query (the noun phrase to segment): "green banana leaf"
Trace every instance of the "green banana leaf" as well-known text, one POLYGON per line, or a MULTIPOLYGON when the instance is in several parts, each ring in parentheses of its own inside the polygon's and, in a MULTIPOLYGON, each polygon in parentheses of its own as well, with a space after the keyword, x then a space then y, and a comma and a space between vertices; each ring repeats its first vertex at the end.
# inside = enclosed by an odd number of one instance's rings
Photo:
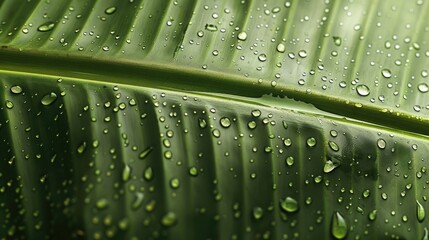
POLYGON ((378 0, 343 1, 273 0, 172 0, 102 0, 0 0, 0 239, 348 239, 429 239, 429 221, 424 212, 428 209, 429 103, 429 2, 421 0, 382 1, 378 0))

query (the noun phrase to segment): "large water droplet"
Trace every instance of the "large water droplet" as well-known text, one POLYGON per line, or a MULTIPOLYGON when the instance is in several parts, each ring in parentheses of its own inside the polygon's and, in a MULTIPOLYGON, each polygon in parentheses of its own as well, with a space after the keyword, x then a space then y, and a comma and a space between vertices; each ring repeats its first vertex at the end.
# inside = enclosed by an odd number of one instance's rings
POLYGON ((286 48, 284 44, 283 43, 279 43, 276 48, 277 51, 281 53, 284 53, 285 52, 285 48, 286 48))
POLYGON ((342 42, 342 38, 337 36, 333 36, 334 43, 336 46, 340 46, 342 42))
POLYGON ((425 93, 429 91, 429 86, 425 83, 420 83, 417 87, 420 92, 425 93))
POLYGON ((331 150, 336 151, 334 152, 338 152, 339 151, 339 147, 335 142, 331 141, 329 141, 328 144, 331 150))
POLYGON ((302 58, 306 58, 307 56, 307 52, 305 50, 301 50, 298 52, 298 56, 302 58))
POLYGON ((144 159, 149 155, 153 148, 151 147, 149 147, 147 148, 140 153, 139 156, 140 159, 144 159))
POLYGON ((129 180, 131 173, 131 168, 127 165, 126 164, 123 170, 122 179, 125 182, 129 180))
POLYGON ((177 217, 176 217, 175 213, 171 212, 168 212, 168 213, 164 215, 161 221, 161 223, 163 226, 170 227, 174 225, 177 221, 177 217))
POLYGON ((333 170, 339 166, 339 164, 332 162, 334 161, 329 160, 328 159, 325 163, 323 171, 325 172, 323 173, 329 173, 333 171, 333 170))
POLYGON ((107 199, 103 198, 99 199, 96 203, 96 207, 99 209, 103 209, 107 208, 109 203, 107 199))
POLYGON ((363 84, 361 84, 357 86, 356 89, 357 93, 361 96, 368 96, 370 92, 370 91, 369 87, 363 84))
POLYGON ((311 138, 308 138, 306 142, 308 147, 314 147, 317 143, 316 139, 313 137, 309 137, 311 138))
POLYGON ((294 158, 292 156, 288 156, 290 157, 287 157, 285 161, 287 162, 285 163, 289 166, 292 166, 294 163, 294 158))
POLYGON ((253 110, 252 109, 251 115, 252 113, 252 116, 257 118, 257 117, 261 116, 261 111, 257 109, 253 110))
POLYGON ((383 69, 381 72, 382 76, 386 78, 391 78, 392 74, 390 70, 388 69, 383 69))
POLYGON ((12 109, 14 106, 13 102, 9 100, 7 100, 6 99, 5 104, 8 109, 12 109))
POLYGON ((84 153, 84 152, 86 149, 86 143, 85 141, 83 142, 79 145, 77 149, 77 153, 80 154, 84 153))
POLYGON ((299 208, 298 203, 295 199, 290 197, 286 197, 285 199, 280 201, 280 205, 281 209, 289 213, 292 213, 298 211, 299 208))
POLYGON ((380 139, 377 140, 377 145, 379 149, 385 149, 386 147, 386 142, 385 140, 380 138, 380 139))
POLYGON ((425 218, 425 210, 423 206, 418 200, 416 200, 417 206, 417 218, 419 222, 423 222, 425 218))
POLYGON ((228 117, 224 117, 220 119, 220 123, 222 127, 226 128, 230 127, 231 123, 230 119, 228 117))
POLYGON ((377 218, 376 217, 377 210, 372 210, 374 211, 371 211, 368 215, 369 220, 373 221, 377 218))
POLYGON ((424 228, 424 233, 422 239, 423 240, 429 240, 429 232, 427 227, 424 228))
POLYGON ((261 207, 255 207, 253 210, 253 217, 257 220, 261 219, 263 216, 264 211, 263 210, 261 207))
POLYGON ((179 188, 180 184, 180 182, 178 178, 174 178, 170 180, 170 184, 171 188, 175 189, 179 188))
POLYGON ((334 212, 333 216, 332 217, 331 228, 331 232, 334 238, 339 239, 344 239, 348 233, 347 224, 343 216, 338 212, 334 212))
POLYGON ((214 32, 218 30, 218 27, 216 25, 212 24, 206 24, 205 27, 205 29, 209 31, 214 32))
POLYGON ((258 60, 262 62, 264 62, 268 59, 267 58, 266 54, 261 54, 258 56, 258 60))
POLYGON ((38 27, 37 30, 41 32, 46 32, 50 31, 55 27, 55 23, 53 22, 47 22, 43 24, 38 27))
POLYGON ((206 128, 207 127, 207 123, 205 119, 201 118, 199 120, 199 124, 200 128, 206 128))
POLYGON ((10 88, 10 91, 14 94, 19 94, 23 92, 21 91, 23 91, 21 87, 17 85, 13 86, 10 88))
POLYGON ((247 33, 245 32, 240 32, 237 37, 239 40, 244 41, 247 39, 247 33))
POLYGON ((151 167, 147 167, 144 172, 144 178, 145 180, 150 181, 153 177, 153 171, 151 167))
POLYGON ((106 9, 105 8, 105 13, 109 15, 114 14, 112 13, 116 12, 117 8, 113 6, 111 7, 110 7, 106 9))
POLYGON ((56 101, 57 97, 57 95, 53 92, 50 93, 45 95, 41 100, 42 105, 46 106, 50 105, 56 101))

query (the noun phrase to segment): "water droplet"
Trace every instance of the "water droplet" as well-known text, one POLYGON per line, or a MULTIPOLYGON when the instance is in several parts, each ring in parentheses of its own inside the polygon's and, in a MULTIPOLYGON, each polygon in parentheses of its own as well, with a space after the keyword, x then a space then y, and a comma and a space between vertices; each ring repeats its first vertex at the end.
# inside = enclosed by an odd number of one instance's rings
POLYGON ((218 27, 216 25, 212 24, 206 24, 205 27, 205 29, 209 31, 214 32, 218 30, 218 27))
POLYGON ((110 15, 116 12, 117 8, 113 6, 111 7, 110 7, 106 9, 105 8, 105 13, 109 15, 110 15))
POLYGON ((369 220, 373 221, 377 218, 376 217, 377 210, 374 210, 370 212, 368 216, 369 220))
POLYGON ((230 119, 228 117, 224 117, 220 119, 220 123, 222 127, 226 128, 230 127, 231 123, 230 119))
POLYGON ((386 78, 391 78, 392 74, 390 70, 388 69, 383 69, 381 72, 382 76, 386 78))
POLYGON ((196 167, 193 167, 189 168, 189 174, 192 176, 197 176, 198 174, 198 169, 196 167))
POLYGON ((239 40, 244 41, 247 39, 247 33, 245 32, 240 32, 237 37, 239 40))
POLYGON ((200 128, 206 128, 207 127, 207 123, 205 119, 201 118, 199 120, 199 124, 200 128))
POLYGON ((170 184, 171 188, 175 189, 179 188, 180 184, 180 182, 178 178, 174 178, 170 180, 170 184))
POLYGON ((140 153, 139 156, 140 159, 144 159, 145 158, 149 155, 153 148, 151 147, 149 147, 147 148, 140 153))
POLYGON ((336 151, 334 152, 338 152, 339 151, 339 147, 335 142, 331 141, 329 141, 328 144, 331 150, 336 151))
POLYGON ((127 165, 126 164, 123 170, 122 179, 125 183, 126 182, 129 180, 131 173, 131 168, 127 165))
POLYGON ((136 197, 133 203, 132 202, 132 207, 133 209, 137 209, 140 208, 140 207, 143 203, 144 198, 144 194, 140 192, 136 192, 135 197, 136 195, 136 197))
POLYGON ((363 84, 361 84, 357 86, 356 89, 357 93, 361 96, 368 96, 370 92, 370 91, 369 87, 363 84))
POLYGON ((166 213, 163 217, 161 221, 161 223, 163 226, 170 227, 177 223, 177 218, 175 214, 176 213, 171 212, 167 212, 169 213, 166 213))
POLYGON ((254 110, 251 112, 252 116, 256 118, 260 116, 261 116, 261 111, 257 109, 255 110, 254 110))
POLYGON ((37 30, 41 32, 46 32, 50 31, 55 27, 55 23, 53 22, 47 22, 43 24, 38 27, 37 30))
POLYGON ((333 171, 333 170, 339 166, 339 164, 332 162, 334 161, 329 160, 328 159, 325 163, 323 171, 325 172, 323 173, 329 173, 333 171))
POLYGON ((417 206, 417 218, 419 222, 423 222, 425 218, 425 210, 423 206, 418 200, 416 200, 417 206))
POLYGON ((219 138, 220 136, 221 135, 219 130, 218 129, 214 129, 212 132, 212 134, 214 137, 219 138))
POLYGON ((422 70, 421 75, 423 78, 427 78, 429 76, 429 72, 426 70, 422 70))
POLYGON ((80 154, 84 153, 84 152, 86 148, 86 143, 85 141, 83 142, 79 145, 77 149, 77 153, 80 154))
POLYGON ((14 106, 13 102, 9 100, 6 100, 5 104, 8 109, 12 109, 14 106))
POLYGON ((260 207, 255 207, 253 210, 253 217, 257 220, 261 219, 263 216, 264 212, 262 208, 260 207))
POLYGON ((334 43, 336 46, 340 46, 342 42, 342 38, 338 36, 333 36, 334 43))
POLYGON ((344 239, 346 236, 348 231, 347 226, 347 224, 343 216, 338 212, 334 212, 333 216, 332 217, 331 228, 331 232, 334 238, 339 239, 344 239))
POLYGON ((199 37, 203 37, 204 36, 204 32, 200 30, 200 31, 197 32, 197 36, 199 37))
POLYGON ((96 203, 96 207, 99 209, 103 209, 107 208, 109 203, 107 199, 103 198, 99 199, 96 203))
POLYGON ((280 205, 281 209, 285 211, 285 212, 292 213, 298 211, 299 208, 298 203, 295 199, 290 197, 286 197, 285 199, 280 201, 280 205))
POLYGON ((380 139, 377 140, 377 144, 378 148, 383 149, 387 148, 386 147, 386 141, 385 140, 380 138, 380 139))
POLYGON ((370 196, 370 190, 366 189, 368 190, 364 190, 362 194, 363 197, 366 198, 370 196))
POLYGON ((302 58, 306 58, 307 56, 307 52, 305 50, 301 50, 298 52, 298 56, 302 58))
POLYGON ((420 83, 418 86, 418 90, 423 93, 425 93, 429 91, 429 86, 425 83, 420 83))
POLYGON ((284 44, 283 43, 279 43, 276 48, 277 51, 281 53, 284 53, 285 52, 285 48, 286 48, 284 44))
POLYGON ((152 180, 153 176, 153 171, 151 167, 147 167, 144 172, 144 179, 148 181, 152 180))
POLYGON ((258 56, 258 60, 262 62, 264 62, 268 59, 267 58, 266 54, 261 54, 258 56))
POLYGON ((317 143, 316 139, 313 137, 309 137, 311 138, 308 138, 306 142, 308 147, 312 147, 310 148, 314 147, 317 143))
POLYGON ((14 87, 13 85, 10 89, 11 93, 15 94, 19 94, 22 93, 23 90, 20 86, 16 85, 14 87))
POLYGON ((53 92, 50 93, 45 95, 41 100, 42 105, 46 106, 50 105, 56 101, 57 97, 57 95, 53 92))
POLYGON ((289 147, 292 145, 292 140, 289 138, 286 139, 285 138, 283 142, 284 146, 289 147))
POLYGON ((427 227, 425 227, 424 230, 424 234, 422 240, 429 240, 429 232, 427 227))
POLYGON ((294 158, 291 156, 290 156, 286 158, 286 163, 288 166, 292 166, 294 163, 294 158))
POLYGON ((255 129, 257 125, 255 121, 249 121, 248 124, 247 123, 249 129, 255 129))

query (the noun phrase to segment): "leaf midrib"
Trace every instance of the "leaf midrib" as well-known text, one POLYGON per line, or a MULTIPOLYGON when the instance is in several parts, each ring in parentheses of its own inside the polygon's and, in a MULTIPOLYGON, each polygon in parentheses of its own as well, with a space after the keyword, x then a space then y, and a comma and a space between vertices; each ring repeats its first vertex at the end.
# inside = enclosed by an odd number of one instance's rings
POLYGON ((279 82, 274 89, 268 81, 257 83, 257 79, 248 78, 223 72, 199 69, 179 65, 151 62, 146 60, 138 62, 114 58, 95 58, 66 54, 59 52, 42 52, 35 50, 21 50, 3 46, 0 50, 0 62, 1 70, 32 74, 37 74, 69 78, 75 78, 85 82, 92 82, 120 84, 170 90, 175 90, 204 92, 219 93, 253 98, 257 98, 267 95, 290 98, 299 101, 310 104, 323 111, 368 123, 395 129, 396 131, 409 132, 420 135, 429 136, 429 118, 417 116, 404 111, 382 109, 376 106, 368 105, 363 105, 358 102, 331 96, 326 96, 316 92, 308 93, 299 89, 294 89, 279 82))

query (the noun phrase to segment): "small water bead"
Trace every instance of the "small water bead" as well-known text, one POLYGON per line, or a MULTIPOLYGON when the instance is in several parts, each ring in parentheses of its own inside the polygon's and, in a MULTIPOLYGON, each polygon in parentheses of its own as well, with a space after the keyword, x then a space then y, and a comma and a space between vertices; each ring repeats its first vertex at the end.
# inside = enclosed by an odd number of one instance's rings
POLYGON ((344 239, 347 235, 348 232, 346 220, 344 218, 339 212, 334 212, 332 217, 331 228, 331 233, 334 238, 339 239, 344 239))
POLYGON ((153 148, 152 147, 148 147, 140 153, 139 156, 140 159, 144 159, 149 155, 153 148))
POLYGON ((255 129, 257 125, 255 121, 249 121, 248 124, 247 123, 249 129, 255 129))
POLYGON ((171 188, 175 189, 179 188, 180 184, 180 182, 178 178, 174 178, 170 180, 170 184, 171 188))
POLYGON ((258 56, 258 60, 262 62, 264 62, 268 59, 267 58, 266 54, 261 54, 258 56))
POLYGON ((220 119, 220 123, 222 127, 227 128, 231 126, 231 122, 229 118, 228 117, 224 117, 220 119))
POLYGON ((427 78, 429 76, 429 72, 427 70, 423 70, 421 73, 421 75, 423 78, 427 78))
POLYGON ((247 33, 245 32, 240 32, 237 36, 238 39, 242 41, 245 41, 247 38, 247 33))
POLYGON ((281 53, 284 53, 285 52, 285 48, 286 48, 284 44, 283 43, 279 43, 276 48, 277 51, 281 53))
POLYGON ((368 198, 370 195, 370 190, 364 190, 362 194, 362 195, 364 198, 368 198))
POLYGON ((212 135, 217 138, 219 138, 221 134, 219 129, 215 129, 212 131, 212 135))
POLYGON ((294 163, 294 158, 292 156, 288 156, 290 157, 287 157, 285 161, 287 162, 285 163, 289 166, 292 166, 294 163))
POLYGON ((261 111, 257 109, 253 110, 252 109, 251 115, 256 118, 261 116, 261 111))
POLYGON ((338 152, 339 151, 339 147, 335 142, 331 141, 329 141, 328 144, 331 150, 336 151, 334 152, 338 152))
POLYGON ((338 46, 340 46, 342 42, 342 38, 338 36, 333 36, 333 40, 335 45, 338 46))
POLYGON ((263 216, 264 212, 262 208, 260 207, 255 207, 253 210, 253 217, 257 220, 261 219, 263 216))
POLYGON ((207 123, 205 119, 201 118, 197 121, 199 121, 199 127, 203 129, 207 127, 207 123))
POLYGON ((55 102, 57 98, 57 94, 53 92, 52 92, 48 94, 46 94, 46 95, 42 97, 41 101, 42 105, 46 106, 50 105, 55 102))
POLYGON ((86 145, 87 145, 85 141, 83 142, 78 146, 76 151, 77 151, 78 154, 82 154, 84 153, 86 149, 86 145))
POLYGON ((285 147, 290 147, 292 144, 292 140, 289 138, 285 139, 284 138, 283 143, 285 147))
POLYGON ((305 50, 301 50, 298 52, 298 56, 302 58, 306 58, 307 56, 307 52, 305 50))
POLYGON ((9 100, 6 100, 5 104, 8 109, 12 109, 14 106, 13 102, 9 100))
POLYGON ((356 89, 357 93, 361 96, 368 96, 370 94, 370 90, 369 87, 363 84, 361 84, 357 86, 356 89))
POLYGON ((385 140, 380 138, 380 139, 377 140, 377 144, 378 148, 383 149, 387 148, 386 147, 386 141, 385 140))
POLYGON ((43 24, 38 27, 37 30, 40 32, 46 32, 50 31, 55 27, 55 23, 53 22, 47 22, 43 24))
POLYGON ((166 227, 170 227, 176 224, 177 220, 176 214, 173 212, 169 212, 167 213, 162 217, 161 224, 166 227))
POLYGON ((19 94, 22 93, 23 90, 20 86, 16 85, 14 87, 13 85, 10 89, 11 93, 15 94, 19 94))
POLYGON ((111 7, 110 7, 106 9, 105 8, 105 13, 109 15, 110 15, 116 12, 117 8, 113 6, 111 7))
POLYGON ((424 83, 420 83, 417 87, 418 89, 421 93, 425 93, 429 91, 429 87, 428 84, 424 83))
POLYGON ((307 139, 306 142, 307 146, 310 147, 314 147, 317 143, 316 139, 313 137, 311 137, 307 139))
POLYGON ((211 32, 214 32, 218 30, 218 27, 216 25, 212 24, 206 24, 205 27, 205 29, 211 32))
POLYGON ((136 195, 134 202, 132 203, 132 207, 133 209, 137 209, 140 208, 143 203, 144 198, 144 194, 140 192, 136 192, 135 197, 136 195))
POLYGON ((198 169, 196 167, 193 167, 189 168, 189 174, 192 176, 197 176, 198 174, 198 169))
POLYGON ((108 207, 109 203, 107 199, 103 198, 99 199, 96 203, 96 207, 99 209, 104 209, 108 207))
POLYGON ((388 69, 383 69, 381 72, 382 76, 385 78, 391 78, 392 76, 392 74, 390 70, 388 69))
POLYGON ((200 31, 197 32, 197 36, 199 37, 203 37, 204 36, 204 32, 200 30, 200 31))
POLYGON ((417 207, 416 211, 417 209, 417 218, 419 222, 423 222, 425 218, 425 210, 422 204, 417 200, 416 201, 417 207))
POLYGON ((293 213, 298 211, 299 207, 298 203, 295 199, 290 197, 286 197, 285 199, 280 201, 280 206, 282 210, 288 213, 293 213))
POLYGON ((323 173, 329 173, 331 172, 339 166, 339 165, 335 163, 331 160, 327 160, 325 163, 323 171, 325 172, 323 173))
POLYGON ((126 182, 130 179, 131 173, 131 168, 127 165, 125 165, 122 176, 122 180, 125 182, 126 182))
POLYGON ((144 179, 148 181, 152 180, 153 176, 153 170, 150 166, 146 168, 143 175, 144 179))

